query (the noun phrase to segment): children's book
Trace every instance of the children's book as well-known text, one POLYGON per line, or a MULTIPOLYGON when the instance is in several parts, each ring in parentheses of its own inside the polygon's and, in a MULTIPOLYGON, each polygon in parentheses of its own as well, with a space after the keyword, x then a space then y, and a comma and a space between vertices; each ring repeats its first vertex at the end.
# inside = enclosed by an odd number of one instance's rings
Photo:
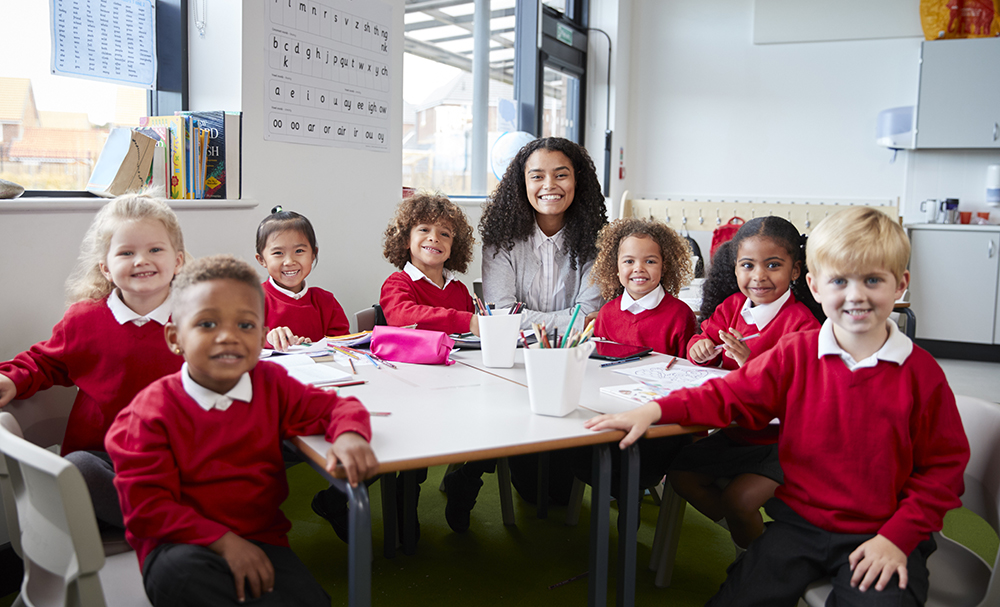
POLYGON ((226 186, 224 198, 241 199, 241 160, 242 118, 242 112, 225 112, 225 131, 224 138, 226 143, 225 150, 225 182, 226 186))
POLYGON ((152 166, 156 141, 152 138, 128 128, 119 127, 112 130, 102 150, 86 188, 91 193, 104 197, 114 197, 130 192, 137 192, 147 184, 152 166))
POLYGON ((178 116, 153 116, 153 117, 140 117, 140 125, 146 127, 164 127, 168 129, 170 142, 169 151, 171 158, 171 172, 169 198, 174 199, 184 199, 188 187, 185 168, 186 164, 184 140, 184 130, 183 119, 178 116))

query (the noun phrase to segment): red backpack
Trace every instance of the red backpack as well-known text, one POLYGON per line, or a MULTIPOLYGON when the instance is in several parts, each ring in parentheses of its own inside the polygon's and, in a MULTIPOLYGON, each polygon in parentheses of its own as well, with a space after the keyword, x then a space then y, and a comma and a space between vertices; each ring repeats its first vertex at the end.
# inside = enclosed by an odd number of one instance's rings
POLYGON ((733 238, 739 229, 745 222, 742 218, 735 216, 727 222, 716 228, 713 233, 710 250, 710 259, 713 258, 715 253, 719 246, 733 238))

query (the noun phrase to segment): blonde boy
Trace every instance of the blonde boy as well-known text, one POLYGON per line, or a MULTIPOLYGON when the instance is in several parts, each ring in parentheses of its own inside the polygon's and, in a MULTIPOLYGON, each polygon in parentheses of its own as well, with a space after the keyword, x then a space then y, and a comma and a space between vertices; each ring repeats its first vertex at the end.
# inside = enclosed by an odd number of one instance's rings
POLYGON ((731 568, 726 582, 707 605, 794 605, 810 581, 831 576, 838 605, 923 605, 927 595, 926 559, 936 547, 930 533, 940 530, 945 512, 959 505, 969 449, 953 395, 939 366, 927 352, 912 344, 887 318, 908 282, 909 243, 901 228, 885 214, 865 207, 853 207, 823 220, 807 242, 808 284, 828 318, 820 330, 792 334, 736 372, 694 390, 681 391, 628 413, 594 418, 586 423, 593 429, 623 429, 629 432, 620 445, 629 446, 653 423, 708 424, 722 427, 732 422, 758 430, 776 416, 782 422, 778 453, 786 480, 765 507, 774 521, 731 568))

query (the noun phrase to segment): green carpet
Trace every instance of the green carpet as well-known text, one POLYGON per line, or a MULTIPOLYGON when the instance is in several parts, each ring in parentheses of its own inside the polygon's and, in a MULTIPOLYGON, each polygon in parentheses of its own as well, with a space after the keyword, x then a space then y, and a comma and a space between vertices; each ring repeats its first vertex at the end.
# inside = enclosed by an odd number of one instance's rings
MULTIPOLYGON (((556 586, 587 571, 589 551, 589 494, 585 499, 578 527, 564 525, 565 509, 551 508, 548 520, 537 519, 534 508, 514 495, 517 527, 505 527, 502 523, 495 475, 487 475, 468 533, 454 534, 444 520, 445 495, 437 490, 444 467, 431 468, 422 491, 419 509, 421 536, 415 556, 405 556, 399 548, 394 559, 383 558, 379 484, 372 486, 373 529, 372 600, 374 606, 459 604, 492 605, 583 605, 587 596, 587 577, 556 586)), ((656 588, 648 564, 658 510, 648 496, 642 505, 639 535, 636 605, 667 605, 679 607, 703 605, 725 578, 725 569, 736 553, 728 533, 688 506, 671 587, 664 589, 656 588)), ((333 605, 347 605, 347 550, 326 522, 312 513, 309 505, 313 494, 326 485, 310 467, 299 464, 288 471, 292 495, 282 507, 294 525, 290 536, 292 546, 333 599, 333 605)), ((966 510, 956 510, 947 515, 944 533, 975 550, 992 565, 999 540, 986 523, 966 510)), ((612 511, 611 564, 608 599, 613 605, 615 597, 616 513, 612 511)), ((15 595, 0 598, 0 607, 9 607, 15 595)))

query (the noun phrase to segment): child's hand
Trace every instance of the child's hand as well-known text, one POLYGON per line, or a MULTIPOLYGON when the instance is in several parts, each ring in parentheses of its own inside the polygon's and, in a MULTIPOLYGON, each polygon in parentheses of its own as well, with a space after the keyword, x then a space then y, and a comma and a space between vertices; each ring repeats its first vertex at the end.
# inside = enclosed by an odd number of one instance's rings
POLYGON ((691 361, 699 364, 703 364, 717 357, 721 352, 721 350, 715 350, 715 343, 710 339, 706 338, 698 341, 692 346, 689 355, 691 361))
POLYGON ((338 464, 342 466, 349 482, 355 488, 359 482, 369 478, 377 472, 379 466, 378 461, 367 440, 355 432, 344 432, 338 436, 332 444, 327 454, 326 470, 332 475, 339 476, 335 471, 338 464))
POLYGON ((622 430, 627 431, 627 435, 620 441, 619 445, 622 450, 626 449, 643 435, 650 425, 655 424, 661 418, 661 411, 657 402, 651 402, 627 412, 610 415, 606 414, 595 417, 586 421, 584 426, 594 431, 605 430, 622 430))
POLYGON ((875 589, 881 591, 887 586, 893 574, 899 574, 899 589, 905 589, 908 582, 907 557, 893 542, 881 535, 875 537, 863 543, 849 555, 849 562, 853 574, 850 582, 852 587, 858 587, 861 592, 865 592, 877 578, 875 589))
POLYGON ((744 337, 739 331, 731 327, 728 333, 720 330, 719 337, 722 342, 723 348, 727 356, 734 359, 741 368, 749 357, 751 352, 748 346, 744 342, 738 341, 744 337))
POLYGON ((590 313, 585 316, 583 323, 584 328, 597 318, 599 314, 599 310, 590 313))
POLYGON ((237 598, 240 603, 245 601, 245 584, 249 583, 253 599, 257 598, 264 592, 273 592, 275 578, 273 565, 263 551, 257 546, 230 531, 207 547, 224 558, 230 567, 234 579, 237 598))
POLYGON ((471 318, 469 331, 478 337, 480 335, 479 326, 479 320, 478 322, 479 315, 474 313, 471 318))
POLYGON ((17 388, 13 381, 5 375, 0 374, 0 408, 6 405, 17 396, 17 388))
POLYGON ((271 330, 267 335, 267 340, 278 352, 285 352, 292 346, 304 343, 312 343, 309 338, 295 336, 288 327, 278 327, 271 330))

